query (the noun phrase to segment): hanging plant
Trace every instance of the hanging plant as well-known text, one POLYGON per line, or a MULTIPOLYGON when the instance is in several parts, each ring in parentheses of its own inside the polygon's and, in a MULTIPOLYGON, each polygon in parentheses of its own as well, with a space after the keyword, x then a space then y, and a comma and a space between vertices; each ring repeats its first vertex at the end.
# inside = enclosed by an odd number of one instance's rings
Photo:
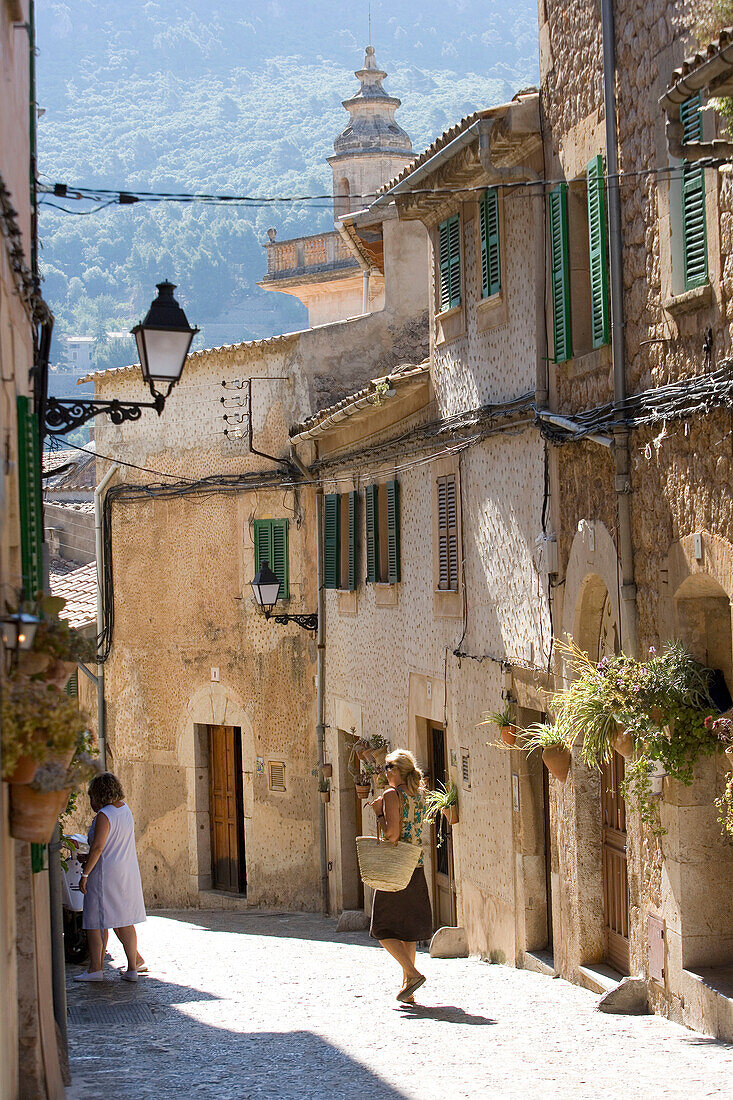
POLYGON ((15 671, 3 682, 0 715, 3 761, 3 778, 7 781, 20 782, 14 774, 19 767, 27 766, 29 761, 38 763, 55 754, 67 757, 74 749, 78 736, 84 732, 88 724, 86 717, 78 708, 77 701, 54 685, 15 671))
POLYGON ((563 721, 560 719, 554 723, 536 723, 521 731, 523 749, 529 753, 536 750, 541 750, 544 766, 561 782, 565 783, 570 768, 573 740, 572 732, 563 725, 563 721))
POLYGON ((501 740, 504 745, 508 747, 514 747, 516 740, 517 728, 514 721, 513 709, 511 705, 508 701, 502 710, 489 713, 485 718, 483 724, 494 724, 499 728, 501 740))
POLYGON ((453 825, 458 823, 458 790, 456 785, 450 777, 445 784, 438 781, 436 789, 428 792, 425 798, 425 814, 424 819, 425 823, 433 823, 439 812, 443 814, 448 824, 453 825))

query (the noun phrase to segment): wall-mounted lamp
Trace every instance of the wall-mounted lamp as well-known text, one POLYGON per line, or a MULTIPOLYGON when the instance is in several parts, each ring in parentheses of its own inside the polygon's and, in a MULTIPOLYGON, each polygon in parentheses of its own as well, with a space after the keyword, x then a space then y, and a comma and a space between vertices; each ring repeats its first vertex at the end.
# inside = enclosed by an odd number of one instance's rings
POLYGON ((36 631, 41 619, 20 611, 0 618, 0 626, 2 633, 3 645, 7 653, 14 654, 19 650, 27 650, 32 647, 36 631))
POLYGON ((258 606, 262 608, 266 619, 273 618, 276 623, 283 625, 293 622, 304 629, 316 632, 318 625, 318 613, 299 615, 272 615, 272 611, 278 600, 281 587, 281 583, 269 566, 269 562, 263 561, 251 584, 255 601, 258 606))

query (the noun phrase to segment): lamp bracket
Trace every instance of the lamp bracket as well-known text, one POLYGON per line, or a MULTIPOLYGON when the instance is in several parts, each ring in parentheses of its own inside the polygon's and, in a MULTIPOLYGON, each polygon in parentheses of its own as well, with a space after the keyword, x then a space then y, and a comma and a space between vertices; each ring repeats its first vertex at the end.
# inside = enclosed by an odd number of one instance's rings
POLYGON ((273 615, 269 612, 266 612, 265 616, 267 620, 271 618, 279 625, 286 625, 290 623, 294 623, 304 629, 316 632, 318 628, 318 613, 306 614, 293 614, 273 615))
POLYGON ((153 402, 123 402, 116 399, 106 401, 100 400, 67 399, 52 397, 47 398, 45 409, 45 433, 51 436, 63 435, 85 423, 97 415, 105 413, 115 425, 140 420, 143 408, 152 408, 161 416, 165 402, 165 397, 155 391, 153 402))

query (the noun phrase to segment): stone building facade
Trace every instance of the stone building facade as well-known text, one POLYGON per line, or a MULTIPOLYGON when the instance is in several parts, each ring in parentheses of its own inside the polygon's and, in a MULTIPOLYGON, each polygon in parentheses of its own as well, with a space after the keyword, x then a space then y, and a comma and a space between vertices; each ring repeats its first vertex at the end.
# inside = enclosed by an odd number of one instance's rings
MULTIPOLYGON (((33 49, 28 2, 18 0, 0 5, 0 80, 3 90, 0 129, 0 415, 4 464, 0 481, 0 582, 4 606, 17 607, 21 594, 34 581, 41 588, 40 549, 43 521, 37 508, 30 517, 29 504, 39 504, 40 492, 33 502, 26 491, 29 481, 40 485, 39 444, 32 379, 36 338, 42 326, 52 321, 33 275, 35 235, 29 177, 33 140, 29 128, 33 49), (31 577, 28 573, 29 549, 36 552, 31 577)), ((10 833, 10 787, 0 781, 0 1059, 0 1096, 62 1098, 64 1091, 59 1062, 52 994, 49 877, 41 858, 32 859, 31 844, 14 840, 10 833)), ((3 672, 8 655, 0 645, 3 672)), ((0 772, 2 768, 2 739, 0 735, 0 772)))
MULTIPOLYGON (((609 164, 605 129, 602 8, 595 0, 540 0, 540 59, 546 179, 566 183, 570 341, 558 352, 557 323, 549 325, 551 408, 569 416, 619 399, 618 369, 629 397, 710 374, 729 365, 731 286, 728 235, 732 215, 729 168, 701 168, 705 252, 694 257, 686 244, 681 195, 685 174, 680 153, 694 166, 695 146, 671 145, 679 129, 679 103, 689 103, 701 128, 689 141, 712 142, 722 134, 711 99, 727 77, 721 66, 713 83, 679 84, 718 51, 719 42, 680 68, 697 46, 695 30, 702 6, 688 2, 635 4, 624 0, 613 2, 615 73, 608 73, 616 102, 624 295, 614 303, 613 325, 624 325, 615 374, 610 332, 593 339, 587 194, 594 158, 609 164), (692 100, 700 90, 699 116, 692 100)), ((627 460, 624 438, 616 434, 614 450, 586 441, 554 449, 551 482, 559 561, 553 613, 559 636, 569 634, 596 659, 619 648, 640 654, 671 639, 682 639, 701 661, 722 671, 732 690, 730 412, 703 403, 681 418, 660 418, 629 433, 627 460)), ((601 801, 611 782, 574 760, 570 780, 552 793, 555 968, 562 975, 601 989, 604 962, 623 972, 646 976, 654 1009, 691 1026, 729 1038, 733 1036, 728 976, 733 957, 732 847, 721 835, 713 802, 723 787, 725 766, 713 756, 699 766, 690 789, 665 778, 658 810, 666 835, 656 836, 618 801, 617 852, 610 861, 601 801)))
POLYGON ((386 188, 371 214, 395 204, 401 221, 424 224, 428 239, 431 352, 427 363, 401 367, 294 428, 293 443, 340 515, 339 576, 326 577, 326 762, 332 771, 328 821, 331 901, 335 910, 368 904, 355 864, 355 835, 374 830, 373 814, 355 794, 354 740, 376 735, 414 752, 432 782, 452 780, 458 788, 460 821, 450 830, 432 828, 426 863, 436 925, 463 925, 471 951, 515 963, 548 946, 549 853, 545 847, 546 784, 539 760, 501 749, 498 728, 482 721, 509 702, 523 724, 539 718, 551 636, 546 575, 538 565, 543 534, 544 444, 528 415, 543 368, 543 344, 537 340, 536 303, 543 276, 543 252, 534 245, 543 217, 542 200, 503 192, 502 181, 537 178, 542 163, 537 94, 468 118, 439 139, 386 188), (454 302, 444 304, 440 238, 446 223, 459 225, 454 302), (491 286, 481 277, 486 202, 496 217, 497 272, 491 286), (396 568, 384 535, 390 491, 396 496, 396 568), (371 508, 377 507, 380 566, 371 561, 371 508), (345 517, 355 508, 354 534, 349 536, 345 517))

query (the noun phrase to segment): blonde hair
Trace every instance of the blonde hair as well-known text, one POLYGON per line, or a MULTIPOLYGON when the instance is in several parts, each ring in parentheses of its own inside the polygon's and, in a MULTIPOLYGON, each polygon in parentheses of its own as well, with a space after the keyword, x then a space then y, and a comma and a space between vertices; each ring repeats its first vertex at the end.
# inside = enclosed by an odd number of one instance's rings
POLYGON ((398 769, 408 794, 414 797, 421 793, 424 789, 424 777, 412 753, 403 749, 397 749, 387 755, 385 764, 393 766, 398 769))

